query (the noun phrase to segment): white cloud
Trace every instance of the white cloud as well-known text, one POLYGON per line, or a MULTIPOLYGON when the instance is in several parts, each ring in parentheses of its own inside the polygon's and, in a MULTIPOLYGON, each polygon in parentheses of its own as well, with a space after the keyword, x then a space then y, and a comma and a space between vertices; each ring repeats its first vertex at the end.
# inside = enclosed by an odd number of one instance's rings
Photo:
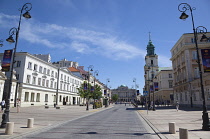
MULTIPOLYGON (((25 39, 31 43, 35 43, 40 44, 46 46, 50 48, 58 48, 62 49, 66 48, 74 50, 79 53, 84 53, 88 54, 92 53, 97 54, 116 60, 125 60, 132 59, 138 57, 142 58, 146 55, 146 51, 144 50, 139 49, 138 47, 128 43, 122 40, 116 36, 103 32, 83 29, 72 27, 65 27, 54 24, 40 23, 34 20, 35 19, 30 19, 30 22, 22 22, 21 25, 22 26, 21 31, 21 39, 25 39)), ((8 23, 15 17, 7 15, 3 14, 0 14, 0 25, 4 24, 8 23), (1 22, 4 20, 6 22, 1 22)))

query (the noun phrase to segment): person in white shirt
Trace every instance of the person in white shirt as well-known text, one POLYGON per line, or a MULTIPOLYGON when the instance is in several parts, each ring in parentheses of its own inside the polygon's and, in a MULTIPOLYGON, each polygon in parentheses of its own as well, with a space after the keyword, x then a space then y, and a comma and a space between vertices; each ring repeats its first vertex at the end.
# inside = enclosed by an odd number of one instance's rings
POLYGON ((1 111, 3 111, 5 107, 5 100, 2 100, 1 105, 1 111))

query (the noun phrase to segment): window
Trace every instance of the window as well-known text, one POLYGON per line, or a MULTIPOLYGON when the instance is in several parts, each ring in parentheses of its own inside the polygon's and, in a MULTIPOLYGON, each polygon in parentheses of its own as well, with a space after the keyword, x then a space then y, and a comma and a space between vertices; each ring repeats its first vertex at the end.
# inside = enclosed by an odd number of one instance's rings
POLYGON ((47 71, 47 75, 50 75, 50 70, 48 69, 47 71))
POLYGON ((63 80, 63 74, 61 74, 61 80, 63 80))
POLYGON ((31 93, 31 102, 35 102, 34 101, 35 94, 33 93, 31 93))
POLYGON ((49 80, 46 80, 46 87, 49 87, 49 80))
POLYGON ((17 63, 16 67, 20 67, 21 65, 21 61, 17 61, 17 63))
POLYGON ((34 71, 37 71, 37 64, 34 64, 34 71))
POLYGON ((60 98, 59 101, 62 102, 62 96, 60 94, 60 98))
POLYGON ((173 81, 169 81, 169 88, 173 88, 173 81))
POLYGON ((199 78, 199 69, 198 68, 194 68, 194 78, 199 78))
POLYGON ((193 60, 197 60, 197 51, 192 51, 192 58, 193 60))
POLYGON ((151 60, 151 65, 153 65, 153 60, 151 60))
POLYGON ((54 77, 54 71, 51 72, 51 77, 54 77))
POLYGON ((45 102, 48 102, 48 94, 45 94, 45 102))
POLYGON ((24 101, 27 102, 28 102, 29 96, 29 92, 25 92, 25 96, 24 101))
POLYGON ((43 73, 46 74, 46 69, 45 67, 43 73))
POLYGON ((38 78, 38 84, 40 87, 41 83, 41 78, 38 78))
POLYGON ((28 62, 28 69, 32 69, 32 63, 30 62, 28 62))
POLYGON ((56 79, 58 75, 56 71, 55 73, 55 77, 56 79))
POLYGON ((42 79, 42 86, 45 86, 45 79, 42 79))
POLYGON ((195 39, 193 38, 191 38, 191 43, 194 43, 195 41, 195 39))
POLYGON ((53 81, 51 81, 50 86, 50 88, 53 88, 53 81))
POLYGON ((60 82, 60 90, 62 90, 62 86, 63 86, 62 82, 60 82))
POLYGON ((57 88, 57 82, 54 83, 54 88, 57 88))
POLYGON ((36 102, 40 102, 40 93, 37 93, 36 102))
POLYGON ((54 95, 54 98, 53 102, 56 102, 56 95, 54 95))
POLYGON ((35 85, 36 85, 36 77, 33 77, 32 84, 35 85))
POLYGON ((172 74, 170 72, 169 74, 169 78, 172 78, 172 74))
POLYGON ((39 67, 39 72, 42 73, 42 66, 39 67))
POLYGON ((30 85, 30 80, 31 76, 29 75, 27 75, 27 78, 26 83, 29 83, 30 85))

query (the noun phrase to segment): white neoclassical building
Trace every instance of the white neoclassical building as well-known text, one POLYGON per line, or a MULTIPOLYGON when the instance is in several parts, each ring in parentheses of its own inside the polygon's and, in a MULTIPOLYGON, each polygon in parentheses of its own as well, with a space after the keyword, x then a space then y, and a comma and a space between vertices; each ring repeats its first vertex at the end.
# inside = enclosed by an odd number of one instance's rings
MULTIPOLYGON (((52 64, 50 55, 33 55, 26 52, 18 52, 16 54, 14 68, 16 72, 17 84, 16 89, 11 89, 11 106, 15 101, 13 100, 17 99, 21 99, 21 106, 40 105, 52 105, 56 103, 56 99, 58 105, 79 104, 82 100, 77 94, 77 88, 80 86, 84 79, 81 77, 77 76, 70 71, 67 67, 58 67, 52 64)), ((0 54, 0 60, 4 59, 3 58, 3 54, 0 54)))
POLYGON ((135 100, 136 98, 136 89, 130 89, 126 86, 124 85, 119 86, 117 89, 112 89, 111 91, 113 96, 114 95, 117 94, 118 96, 118 102, 131 102, 135 100))

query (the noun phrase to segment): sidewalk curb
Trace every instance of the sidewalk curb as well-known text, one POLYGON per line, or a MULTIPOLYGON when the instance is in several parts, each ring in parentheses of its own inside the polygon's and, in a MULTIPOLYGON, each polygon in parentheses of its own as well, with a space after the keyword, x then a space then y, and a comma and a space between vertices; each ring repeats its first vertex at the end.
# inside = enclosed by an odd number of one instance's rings
POLYGON ((146 118, 142 113, 141 115, 141 112, 137 110, 137 111, 139 114, 151 128, 157 135, 160 139, 168 139, 168 138, 161 134, 159 130, 146 118))
POLYGON ((68 122, 69 122, 82 118, 95 114, 102 111, 107 110, 111 108, 113 108, 113 106, 109 106, 108 108, 104 108, 98 111, 93 112, 89 112, 91 113, 75 118, 70 120, 65 121, 52 125, 51 125, 44 127, 36 129, 32 131, 28 131, 28 132, 20 134, 21 135, 17 135, 10 137, 6 138, 9 139, 22 139, 28 135, 36 134, 40 132, 44 132, 56 127, 63 125, 68 122))

